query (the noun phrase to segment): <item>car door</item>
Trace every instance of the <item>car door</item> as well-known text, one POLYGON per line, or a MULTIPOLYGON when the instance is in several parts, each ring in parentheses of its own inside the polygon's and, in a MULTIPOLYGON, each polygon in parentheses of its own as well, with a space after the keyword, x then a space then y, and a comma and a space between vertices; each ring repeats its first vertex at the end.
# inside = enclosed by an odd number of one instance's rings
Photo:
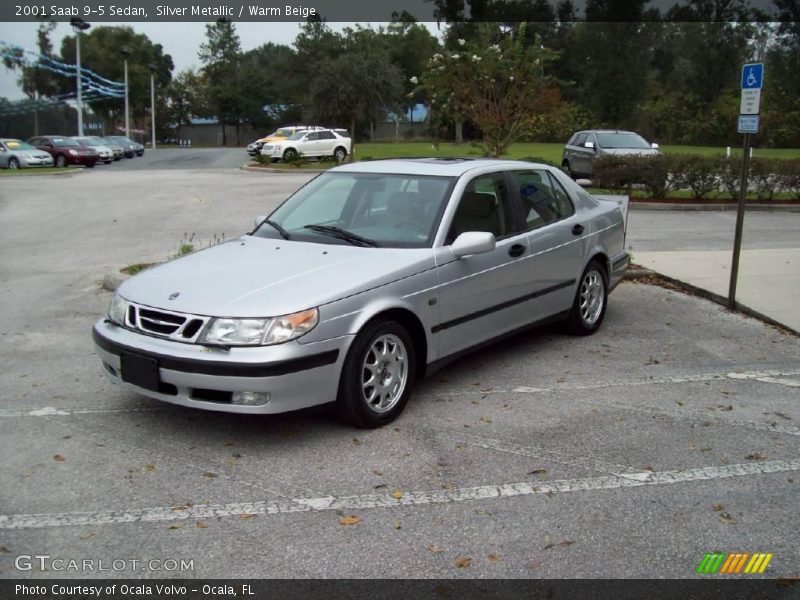
POLYGON ((332 156, 337 142, 336 136, 331 131, 322 131, 318 133, 319 156, 332 156))
POLYGON ((545 167, 510 171, 510 177, 513 183, 513 192, 518 197, 523 209, 529 254, 525 262, 526 272, 525 277, 531 282, 534 296, 529 307, 532 322, 542 320, 569 309, 573 300, 577 282, 588 243, 584 234, 589 234, 589 224, 582 221, 569 195, 553 173, 545 167))
POLYGON ((580 149, 581 153, 580 172, 588 176, 593 175, 593 161, 597 158, 598 146, 598 142, 596 134, 590 131, 584 143, 580 149), (585 147, 587 143, 592 143, 592 148, 585 147))
POLYGON ((527 296, 530 292, 530 283, 525 261, 528 250, 527 233, 522 226, 520 212, 510 192, 509 180, 505 172, 500 171, 474 176, 464 187, 450 221, 441 225, 449 230, 443 246, 436 249, 437 275, 440 282, 438 300, 440 313, 439 321, 433 328, 440 358, 450 355, 517 328, 527 320, 527 296), (497 237, 494 251, 457 258, 453 256, 450 246, 457 236, 467 231, 489 231, 497 237))
POLYGON ((298 144, 298 151, 305 156, 319 156, 319 132, 308 132, 298 144))

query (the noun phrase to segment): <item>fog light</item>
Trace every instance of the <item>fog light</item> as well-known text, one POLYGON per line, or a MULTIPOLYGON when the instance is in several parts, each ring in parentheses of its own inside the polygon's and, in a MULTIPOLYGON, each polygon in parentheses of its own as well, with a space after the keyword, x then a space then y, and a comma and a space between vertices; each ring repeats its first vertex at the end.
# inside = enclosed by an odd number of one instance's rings
POLYGON ((232 399, 232 404, 238 405, 251 406, 263 405, 269 402, 270 398, 270 394, 268 393, 244 391, 244 392, 238 391, 240 392, 233 392, 232 399))

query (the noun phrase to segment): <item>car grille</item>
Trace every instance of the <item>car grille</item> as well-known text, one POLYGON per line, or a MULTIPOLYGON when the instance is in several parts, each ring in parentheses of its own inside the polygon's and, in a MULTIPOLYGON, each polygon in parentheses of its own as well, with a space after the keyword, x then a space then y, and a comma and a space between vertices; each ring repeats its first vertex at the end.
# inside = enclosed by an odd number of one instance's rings
POLYGON ((180 313, 138 305, 131 303, 129 306, 126 321, 128 327, 148 334, 183 342, 195 342, 210 317, 180 313))

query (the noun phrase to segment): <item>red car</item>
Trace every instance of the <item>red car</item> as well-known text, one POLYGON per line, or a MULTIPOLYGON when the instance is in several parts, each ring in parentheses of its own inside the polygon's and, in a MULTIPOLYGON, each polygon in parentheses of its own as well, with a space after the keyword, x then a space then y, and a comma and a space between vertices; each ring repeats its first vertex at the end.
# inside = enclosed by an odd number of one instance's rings
POLYGON ((29 144, 41 150, 48 152, 53 158, 56 167, 65 167, 68 165, 82 165, 88 167, 94 167, 100 158, 98 153, 92 148, 87 146, 83 146, 73 139, 65 136, 41 136, 28 139, 29 144))

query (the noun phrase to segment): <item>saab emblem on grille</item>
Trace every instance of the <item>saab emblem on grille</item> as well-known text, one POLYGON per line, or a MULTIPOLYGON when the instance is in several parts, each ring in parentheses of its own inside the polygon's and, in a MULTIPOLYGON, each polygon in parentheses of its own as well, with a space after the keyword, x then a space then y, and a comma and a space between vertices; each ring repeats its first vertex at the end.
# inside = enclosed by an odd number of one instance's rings
POLYGON ((180 292, 173 292, 169 297, 168 299, 170 300, 174 300, 176 298, 180 295, 180 292))

